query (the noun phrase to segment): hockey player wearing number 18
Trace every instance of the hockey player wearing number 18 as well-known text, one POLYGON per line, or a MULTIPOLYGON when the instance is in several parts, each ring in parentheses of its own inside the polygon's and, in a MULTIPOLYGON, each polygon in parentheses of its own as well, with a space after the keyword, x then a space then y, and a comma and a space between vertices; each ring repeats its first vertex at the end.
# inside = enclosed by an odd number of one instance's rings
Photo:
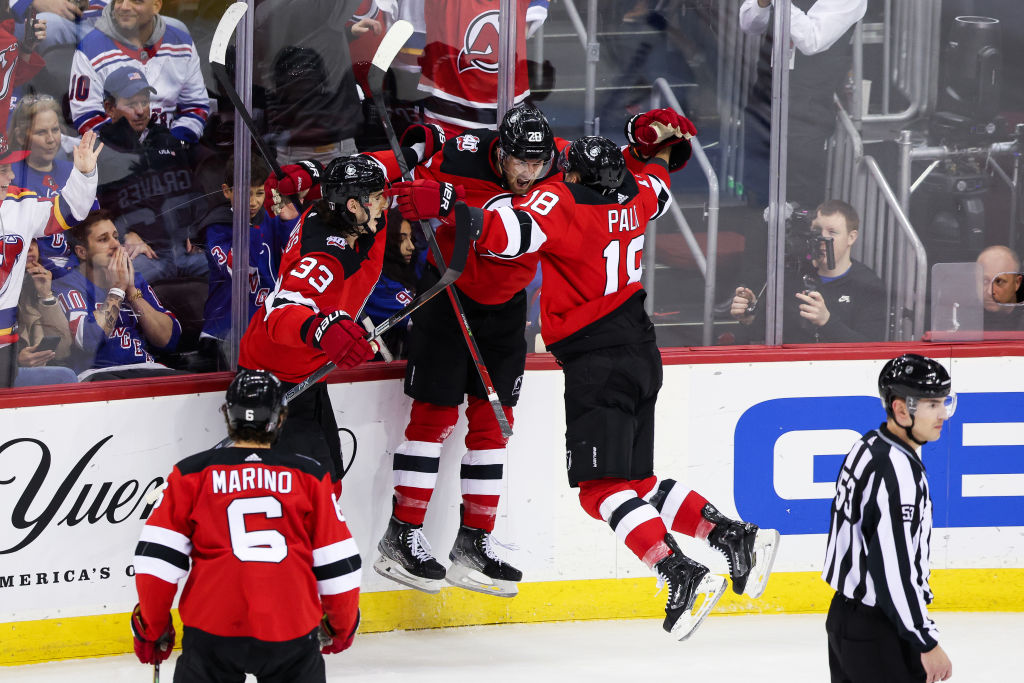
MULTIPOLYGON (((778 532, 727 518, 702 496, 674 480, 661 478, 654 473, 653 457, 655 404, 662 381, 662 367, 654 328, 642 305, 646 296, 640 281, 641 252, 647 223, 665 213, 670 201, 668 168, 675 147, 690 146, 681 130, 638 172, 629 172, 621 150, 606 138, 584 137, 563 149, 559 163, 566 180, 545 185, 509 206, 492 211, 469 210, 478 223, 476 246, 510 258, 539 251, 542 270, 541 319, 544 342, 563 368, 565 383, 566 454, 569 484, 579 488, 580 501, 586 513, 609 524, 618 538, 669 586, 664 629, 681 640, 690 636, 724 591, 726 581, 683 554, 668 529, 705 540, 727 558, 734 591, 757 597, 763 592, 779 542, 778 532)), ((415 219, 429 203, 409 199, 430 194, 429 180, 394 185, 403 214, 415 219)))
POLYGON ((181 657, 175 663, 174 682, 207 683, 244 680, 246 673, 256 674, 258 681, 325 682, 324 654, 339 653, 351 645, 359 622, 360 555, 340 509, 329 468, 276 442, 287 415, 283 384, 267 371, 241 371, 237 374, 226 392, 223 411, 234 446, 203 451, 177 463, 140 536, 134 559, 139 602, 131 616, 136 655, 142 663, 158 665, 170 655, 175 637, 170 611, 179 581, 187 576, 178 607, 184 628, 181 657))

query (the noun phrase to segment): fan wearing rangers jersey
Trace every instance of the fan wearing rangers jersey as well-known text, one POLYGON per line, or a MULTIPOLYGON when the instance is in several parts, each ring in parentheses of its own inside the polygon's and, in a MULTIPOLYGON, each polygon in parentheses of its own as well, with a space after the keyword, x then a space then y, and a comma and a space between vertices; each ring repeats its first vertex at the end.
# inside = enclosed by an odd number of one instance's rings
POLYGON ((927 610, 934 596, 929 585, 932 502, 921 450, 925 443, 939 440, 944 424, 956 410, 956 394, 951 391, 951 379, 945 368, 933 359, 914 354, 904 354, 887 362, 878 376, 878 390, 887 415, 886 423, 860 437, 846 457, 837 478, 822 578, 836 591, 825 620, 832 683, 885 681, 895 683, 930 683, 947 680, 952 674, 952 664, 938 641, 938 631, 927 610))
MULTIPOLYGON (((328 165, 320 182, 321 198, 306 210, 293 230, 283 253, 277 285, 251 320, 241 343, 239 365, 245 368, 269 370, 289 387, 298 384, 330 360, 340 368, 352 368, 374 356, 364 329, 354 321, 381 273, 386 236, 382 215, 387 203, 384 194, 387 173, 398 175, 393 155, 381 152, 380 159, 391 159, 386 163, 371 155, 356 155, 337 158, 328 165)), ((336 421, 325 382, 320 382, 301 394, 290 406, 292 416, 282 433, 282 443, 331 464, 331 470, 338 479, 343 475, 336 421)))
POLYGON ((167 375, 179 373, 156 362, 151 352, 155 350, 174 350, 181 335, 181 324, 160 302, 144 277, 136 272, 127 249, 121 244, 111 213, 102 209, 91 212, 69 231, 79 266, 53 284, 54 293, 69 322, 73 340, 71 364, 82 380, 94 375, 103 380, 167 375))
POLYGON ((190 35, 177 26, 168 24, 158 13, 162 4, 161 0, 113 0, 104 9, 93 30, 79 43, 73 59, 69 91, 70 107, 73 123, 80 133, 105 124, 110 120, 104 109, 104 84, 108 75, 123 66, 135 67, 144 74, 148 83, 155 91, 151 101, 153 121, 168 127, 176 139, 190 143, 198 142, 204 130, 209 113, 209 99, 201 71, 198 53, 190 35))
POLYGON ((51 198, 42 198, 33 193, 10 185, 14 175, 12 164, 29 156, 29 151, 9 151, 5 137, 0 136, 0 227, 0 387, 9 387, 13 382, 17 365, 17 309, 26 270, 25 262, 31 240, 57 234, 87 215, 95 199, 97 184, 96 159, 103 145, 96 146, 96 135, 88 132, 74 150, 74 168, 60 193, 51 198))
POLYGON ((336 497, 329 469, 314 459, 275 443, 288 411, 283 384, 267 371, 239 371, 227 390, 223 409, 234 446, 207 450, 176 463, 141 533, 133 561, 139 599, 131 618, 136 656, 144 664, 158 664, 168 657, 176 639, 170 611, 179 581, 187 576, 178 606, 184 629, 181 655, 176 664, 173 681, 195 683, 242 680, 247 672, 262 680, 316 683, 326 681, 323 654, 339 653, 351 646, 359 621, 358 600, 361 577, 361 559, 336 497))
MULTIPOLYGON (((489 545, 502 489, 507 440, 502 433, 465 342, 449 298, 437 297, 412 314, 404 392, 414 400, 404 438, 393 454, 394 485, 392 518, 379 544, 380 556, 373 568, 385 577, 426 592, 437 592, 445 580, 461 587, 510 598, 516 594, 521 572, 496 556, 489 545), (459 421, 459 406, 468 398, 465 414, 469 425, 461 467, 462 517, 449 571, 422 549, 422 526, 436 483, 443 443, 459 421), (464 570, 467 564, 482 567, 487 583, 470 581, 464 570)), ((461 185, 469 206, 484 207, 505 204, 536 186, 561 177, 552 161, 556 149, 568 143, 555 137, 543 113, 529 105, 519 105, 506 112, 498 131, 477 128, 448 141, 415 170, 418 177, 461 185)), ((509 261, 472 248, 455 287, 508 421, 512 424, 526 360, 525 324, 527 303, 524 289, 535 276, 538 260, 535 254, 509 261)), ((403 137, 403 143, 418 149, 420 144, 439 139, 429 126, 412 126, 403 137)), ((455 239, 455 227, 443 225, 437 228, 437 241, 446 260, 450 260, 455 239)), ((441 277, 432 256, 417 289, 423 292, 441 277)))
MULTIPOLYGON (((421 71, 419 89, 429 95, 422 101, 425 122, 440 124, 451 138, 469 129, 484 128, 494 129, 498 123, 497 106, 499 60, 499 0, 448 0, 444 5, 444 11, 425 11, 425 47, 420 61, 421 71)), ((517 0, 516 63, 513 104, 523 103, 530 95, 526 57, 526 38, 540 27, 547 16, 549 0, 517 0)))
MULTIPOLYGON (((476 223, 477 247, 510 258, 539 252, 543 278, 541 308, 543 338, 565 374, 566 454, 570 486, 579 488, 580 501, 586 513, 609 524, 618 538, 669 586, 664 629, 683 640, 693 633, 724 591, 726 581, 683 554, 668 529, 704 540, 726 556, 735 593, 762 594, 778 545, 778 532, 727 518, 698 493, 671 479, 658 478, 653 469, 654 408, 662 380, 662 366, 653 326, 643 307, 645 295, 640 279, 645 226, 667 210, 670 200, 668 167, 674 146, 690 146, 685 137, 696 132, 689 121, 677 116, 670 135, 650 150, 658 157, 638 172, 628 172, 622 151, 607 138, 583 137, 563 149, 559 162, 565 181, 545 184, 507 206, 488 211, 470 209, 476 223)), ((409 219, 436 213, 438 185, 420 180, 395 186, 400 208, 409 219)))

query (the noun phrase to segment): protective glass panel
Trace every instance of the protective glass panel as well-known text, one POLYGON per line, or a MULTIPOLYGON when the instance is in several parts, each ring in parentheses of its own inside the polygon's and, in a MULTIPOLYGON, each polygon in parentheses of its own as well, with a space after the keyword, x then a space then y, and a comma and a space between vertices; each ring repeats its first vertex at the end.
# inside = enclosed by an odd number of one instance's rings
POLYGON ((980 267, 974 263, 939 263, 932 267, 931 322, 930 339, 937 341, 964 341, 983 339, 982 277, 980 267))

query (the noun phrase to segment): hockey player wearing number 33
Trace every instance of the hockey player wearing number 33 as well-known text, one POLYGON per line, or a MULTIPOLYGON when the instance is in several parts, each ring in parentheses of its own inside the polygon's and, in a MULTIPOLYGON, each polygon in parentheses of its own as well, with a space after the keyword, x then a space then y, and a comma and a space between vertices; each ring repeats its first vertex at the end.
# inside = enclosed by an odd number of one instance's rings
MULTIPOLYGON (((375 354, 364 329, 353 321, 376 283, 382 268, 386 234, 384 221, 386 174, 395 165, 364 154, 337 158, 327 166, 320 182, 321 197, 303 214, 290 236, 281 261, 277 286, 252 319, 241 342, 239 365, 244 368, 269 370, 290 389, 330 360, 343 369, 355 367, 375 354)), ((290 407, 291 418, 281 434, 282 444, 332 464, 335 477, 340 479, 342 472, 337 426, 325 382, 320 382, 298 396, 290 407)))
MULTIPOLYGON (((645 162, 639 172, 628 171, 622 151, 607 138, 583 137, 563 149, 559 162, 565 181, 549 183, 497 210, 469 209, 478 248, 509 258, 539 251, 542 271, 541 318, 544 342, 563 368, 565 383, 566 454, 569 484, 579 488, 580 501, 586 513, 609 524, 619 539, 666 583, 669 591, 664 628, 680 640, 690 636, 723 593, 726 581, 683 554, 668 529, 702 539, 726 555, 734 591, 757 597, 763 592, 778 545, 779 533, 727 518, 702 496, 674 480, 655 476, 653 462, 655 402, 662 383, 662 366, 653 326, 643 307, 645 295, 639 276, 646 223, 662 215, 669 206, 669 167, 680 168, 690 148, 686 131, 678 129, 660 141, 652 138, 627 150, 633 166, 645 162), (648 161, 640 148, 658 157, 648 161)), ((434 181, 421 180, 392 186, 404 215, 412 220, 431 210, 430 193, 445 191, 434 181)))
POLYGON ((362 561, 338 503, 329 467, 275 442, 287 415, 282 383, 268 371, 239 371, 227 390, 223 410, 234 446, 207 450, 177 462, 141 534, 134 558, 139 603, 130 617, 137 656, 142 663, 157 665, 168 657, 176 639, 170 612, 179 581, 187 575, 179 606, 184 629, 181 653, 174 670, 174 682, 203 683, 243 680, 245 673, 255 674, 260 681, 325 682, 324 654, 338 653, 350 647, 359 623, 358 601, 362 561))

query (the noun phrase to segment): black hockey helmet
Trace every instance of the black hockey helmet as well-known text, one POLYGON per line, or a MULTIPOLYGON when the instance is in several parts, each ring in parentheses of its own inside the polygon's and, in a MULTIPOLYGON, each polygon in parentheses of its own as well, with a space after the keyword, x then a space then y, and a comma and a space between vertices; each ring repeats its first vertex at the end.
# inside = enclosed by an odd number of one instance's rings
POLYGON ((559 168, 564 173, 574 172, 580 175, 579 183, 606 194, 619 188, 626 176, 626 163, 621 151, 617 145, 609 139, 598 136, 585 136, 574 141, 563 149, 559 161, 559 168))
POLYGON ((275 433, 279 426, 279 418, 287 403, 281 382, 267 370, 249 370, 243 369, 238 372, 226 392, 224 410, 230 432, 236 432, 241 429, 248 429, 256 432, 275 433))
POLYGON ((321 185, 322 196, 332 211, 339 215, 350 225, 358 225, 355 217, 346 207, 347 199, 354 198, 369 212, 369 197, 372 193, 383 191, 388 184, 381 166, 369 156, 357 155, 339 157, 330 162, 325 170, 321 185))
POLYGON ((507 156, 525 160, 549 160, 553 157, 555 149, 554 134, 544 114, 534 106, 523 103, 507 110, 498 128, 499 136, 499 148, 507 156))
POLYGON ((955 407, 955 395, 951 390, 951 378, 945 368, 935 360, 917 354, 907 353, 890 360, 885 364, 878 378, 878 389, 887 413, 892 416, 892 399, 901 398, 907 400, 908 409, 913 416, 916 398, 938 398, 951 397, 947 402, 947 413, 951 416, 955 407))

